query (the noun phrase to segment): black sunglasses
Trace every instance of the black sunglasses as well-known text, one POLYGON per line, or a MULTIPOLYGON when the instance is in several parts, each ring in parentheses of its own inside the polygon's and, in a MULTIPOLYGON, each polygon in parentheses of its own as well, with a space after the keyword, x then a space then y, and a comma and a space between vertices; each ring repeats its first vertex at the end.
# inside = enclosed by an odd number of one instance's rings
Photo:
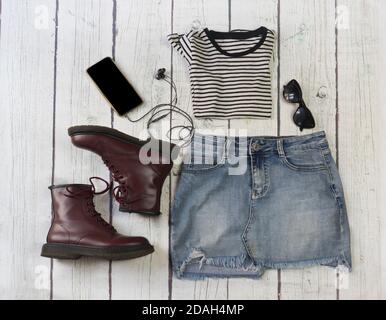
POLYGON ((310 110, 307 107, 302 97, 302 91, 300 86, 298 82, 293 78, 288 84, 283 86, 283 96, 286 101, 290 103, 299 103, 299 106, 295 112, 293 116, 293 120, 295 124, 299 127, 301 132, 305 128, 310 129, 315 127, 315 121, 310 110))

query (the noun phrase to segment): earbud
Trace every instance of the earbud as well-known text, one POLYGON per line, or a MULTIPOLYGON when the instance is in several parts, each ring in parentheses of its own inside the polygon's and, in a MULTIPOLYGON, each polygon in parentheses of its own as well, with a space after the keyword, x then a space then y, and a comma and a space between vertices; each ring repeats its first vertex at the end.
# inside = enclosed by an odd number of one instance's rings
POLYGON ((158 81, 159 80, 164 79, 165 78, 165 74, 166 70, 165 68, 160 68, 160 70, 159 68, 156 74, 155 77, 158 81))

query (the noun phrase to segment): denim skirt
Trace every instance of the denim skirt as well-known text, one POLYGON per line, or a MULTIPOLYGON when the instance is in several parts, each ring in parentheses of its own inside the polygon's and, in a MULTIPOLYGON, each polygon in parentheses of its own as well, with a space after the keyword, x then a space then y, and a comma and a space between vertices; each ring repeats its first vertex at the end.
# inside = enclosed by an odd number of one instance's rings
POLYGON ((173 270, 178 278, 198 279, 208 277, 242 277, 259 278, 267 268, 300 268, 316 265, 335 267, 342 265, 351 270, 350 235, 342 184, 324 132, 316 132, 309 135, 281 137, 234 137, 203 135, 195 134, 190 145, 186 148, 171 213, 171 251, 173 270))

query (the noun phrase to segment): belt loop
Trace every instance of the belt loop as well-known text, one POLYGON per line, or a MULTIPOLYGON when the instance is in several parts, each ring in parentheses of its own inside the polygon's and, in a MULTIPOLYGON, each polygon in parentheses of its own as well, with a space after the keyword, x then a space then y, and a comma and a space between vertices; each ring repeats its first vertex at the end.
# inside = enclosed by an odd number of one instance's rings
POLYGON ((229 140, 228 136, 225 136, 224 147, 224 153, 223 160, 225 160, 229 158, 229 153, 228 155, 229 149, 229 144, 230 140, 229 140))
POLYGON ((278 139, 277 142, 277 150, 280 158, 281 157, 285 157, 285 155, 283 145, 283 139, 278 139))
POLYGON ((191 141, 190 145, 189 146, 188 152, 189 162, 190 165, 194 164, 194 150, 195 140, 195 136, 191 141))
POLYGON ((247 151, 248 154, 252 154, 252 147, 253 139, 250 139, 248 144, 247 145, 248 150, 247 151))

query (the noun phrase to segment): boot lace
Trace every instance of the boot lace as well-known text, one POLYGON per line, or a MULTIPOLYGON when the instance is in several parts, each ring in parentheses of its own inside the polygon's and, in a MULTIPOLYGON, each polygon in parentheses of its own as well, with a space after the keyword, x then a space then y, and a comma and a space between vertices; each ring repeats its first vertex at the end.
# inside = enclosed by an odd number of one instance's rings
POLYGON ((119 169, 114 166, 108 159, 104 158, 102 158, 104 163, 108 168, 112 174, 113 179, 120 185, 114 187, 113 189, 113 193, 114 197, 121 205, 126 203, 126 201, 128 194, 129 189, 125 181, 124 180, 124 176, 120 173, 119 169))
POLYGON ((88 213, 96 219, 98 223, 111 230, 114 234, 117 230, 109 223, 104 220, 99 212, 96 211, 95 206, 93 200, 93 195, 99 195, 105 193, 110 189, 111 185, 105 180, 99 177, 90 177, 89 180, 91 184, 92 188, 91 193, 87 190, 81 190, 77 192, 72 192, 67 186, 66 188, 67 194, 65 194, 66 197, 75 198, 86 198, 86 204, 88 213), (106 184, 106 188, 99 192, 96 192, 96 188, 94 182, 93 184, 93 179, 100 180, 106 184))

